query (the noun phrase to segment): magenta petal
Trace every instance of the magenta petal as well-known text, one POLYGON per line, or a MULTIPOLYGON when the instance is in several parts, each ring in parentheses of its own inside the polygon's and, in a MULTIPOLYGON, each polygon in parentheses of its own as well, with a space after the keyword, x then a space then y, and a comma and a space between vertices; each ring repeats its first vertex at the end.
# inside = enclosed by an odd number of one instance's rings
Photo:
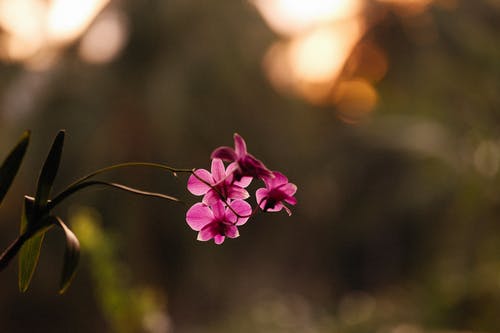
POLYGON ((228 198, 233 199, 245 199, 249 197, 249 193, 244 189, 239 187, 233 186, 229 188, 228 189, 228 198))
POLYGON ((197 240, 203 241, 207 241, 211 239, 216 235, 216 231, 212 224, 209 224, 199 231, 198 235, 197 240))
POLYGON ((275 177, 266 177, 264 180, 268 188, 278 187, 279 186, 288 183, 288 180, 286 176, 285 176, 281 173, 277 171, 275 171, 271 174, 275 177))
POLYGON ((232 183, 233 182, 234 174, 239 173, 239 166, 238 162, 233 162, 229 164, 226 169, 226 178, 228 183, 232 183))
POLYGON ((276 212, 281 211, 285 206, 280 202, 276 202, 278 203, 275 203, 274 207, 269 208, 265 211, 270 212, 276 212))
POLYGON ((288 183, 280 187, 280 190, 288 196, 291 196, 295 194, 297 190, 297 186, 296 185, 292 183, 288 183))
POLYGON ((215 244, 219 245, 223 243, 225 239, 225 236, 217 234, 217 235, 214 236, 214 240, 215 244))
POLYGON ((211 168, 212 176, 214 180, 214 185, 225 179, 226 175, 224 165, 221 159, 216 158, 212 160, 211 168))
POLYGON ((195 172, 196 175, 192 175, 189 177, 187 187, 190 192, 195 195, 202 195, 206 193, 210 188, 211 187, 205 183, 211 184, 213 182, 211 174, 206 170, 204 169, 197 169, 195 172), (197 176, 203 180, 198 179, 196 176, 197 176), (206 183, 202 182, 205 181, 206 183))
POLYGON ((258 188, 255 194, 257 203, 261 209, 265 209, 264 208, 266 205, 267 198, 269 194, 269 190, 265 188, 260 188, 259 190, 258 188))
POLYGON ((186 220, 189 226, 194 230, 199 231, 208 224, 212 222, 214 218, 213 214, 209 207, 201 203, 197 203, 188 210, 186 214, 186 220))
POLYGON ((289 197, 283 200, 289 204, 294 205, 298 204, 297 203, 297 199, 294 197, 289 197))
POLYGON ((211 157, 212 159, 217 158, 221 159, 225 161, 235 161, 237 158, 236 152, 232 148, 224 146, 216 149, 212 152, 211 157))
POLYGON ((235 238, 239 237, 239 232, 236 226, 227 226, 226 229, 225 233, 228 238, 235 238))
POLYGON ((225 217, 225 205, 221 200, 217 200, 211 207, 213 212, 214 218, 215 220, 219 221, 223 221, 225 217))
POLYGON ((240 157, 240 158, 247 154, 247 149, 246 144, 244 140, 239 134, 235 133, 234 135, 234 139, 235 151, 238 157, 240 157))
POLYGON ((252 183, 253 178, 251 177, 244 176, 238 181, 234 181, 234 183, 233 184, 243 188, 245 188, 250 185, 251 181, 252 183))
POLYGON ((237 225, 242 225, 247 222, 250 217, 252 213, 252 208, 248 202, 241 200, 235 200, 230 203, 232 210, 228 208, 226 211, 226 219, 230 222, 234 223, 237 225))
POLYGON ((220 195, 214 189, 210 189, 205 195, 203 198, 202 202, 207 205, 212 206, 217 202, 221 200, 220 195))

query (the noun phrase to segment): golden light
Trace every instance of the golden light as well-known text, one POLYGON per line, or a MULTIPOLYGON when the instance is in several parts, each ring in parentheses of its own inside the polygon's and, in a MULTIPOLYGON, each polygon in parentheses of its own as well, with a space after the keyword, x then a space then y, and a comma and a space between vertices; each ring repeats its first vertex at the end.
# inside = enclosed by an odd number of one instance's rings
POLYGON ((306 1, 296 0, 254 0, 253 2, 270 27, 278 33, 288 35, 293 35, 323 24, 356 16, 362 9, 362 0, 310 0, 306 1))
POLYGON ((26 59, 33 55, 40 49, 44 37, 43 33, 44 23, 43 18, 46 12, 46 6, 41 2, 37 0, 23 0, 11 1, 5 0, 0 2, 0 27, 6 31, 0 43, 1 56, 11 60, 19 60, 26 59))
POLYGON ((41 40, 34 38, 31 40, 27 39, 17 36, 10 35, 8 36, 4 36, 0 42, 0 57, 13 61, 24 60, 29 58, 36 54, 39 49, 41 45, 41 40))
POLYGON ((106 63, 114 59, 124 47, 127 35, 127 28, 124 16, 117 12, 109 12, 99 17, 82 39, 79 48, 79 56, 85 61, 89 63, 99 64, 106 63))
POLYGON ((110 0, 84 0, 80 1, 68 0, 53 0, 49 8, 47 30, 49 40, 56 43, 68 42, 73 40, 84 32, 97 15, 110 0))
MULTIPOLYGON (((83 1, 63 0, 0 0, 0 48, 0 58, 11 62, 22 62, 28 68, 34 70, 43 70, 54 64, 62 48, 83 35, 97 16, 109 2, 109 0, 87 0, 83 1)), ((109 28, 106 37, 110 38, 107 53, 111 47, 119 48, 120 41, 119 33, 109 33, 110 29, 109 28)))
POLYGON ((357 123, 367 117, 374 109, 377 103, 378 95, 375 89, 368 81, 360 79, 354 79, 356 80, 343 81, 339 83, 334 95, 334 103, 336 106, 340 119, 348 123, 357 123))
POLYGON ((369 41, 362 41, 357 44, 348 60, 345 71, 349 76, 358 77, 362 77, 372 82, 378 82, 384 78, 388 69, 388 60, 384 51, 374 43, 369 41))
MULTIPOLYGON (((286 0, 253 0, 253 2, 271 28, 278 33, 288 36, 289 40, 275 43, 269 50, 264 59, 264 68, 271 82, 278 91, 285 92, 290 92, 300 96, 309 102, 318 105, 331 104, 335 102, 333 95, 336 89, 337 82, 346 68, 346 64, 356 45, 364 34, 366 27, 361 16, 364 0, 314 0, 308 1, 286 0)), ((361 110, 345 112, 351 114, 366 114, 366 107, 361 110)), ((375 76, 384 76, 386 68, 381 68, 375 76)), ((360 116, 352 117, 356 122, 360 116)))
POLYGON ((292 66, 293 75, 300 81, 315 83, 322 83, 334 80, 342 69, 352 49, 359 39, 361 34, 361 29, 358 21, 350 21, 350 22, 318 29, 310 33, 298 38, 291 43, 289 51, 290 62, 292 66))
POLYGON ((320 104, 331 103, 332 90, 348 59, 354 47, 362 35, 364 29, 360 21, 356 18, 346 21, 328 25, 303 34, 288 42, 279 42, 270 48, 264 60, 264 67, 271 82, 277 89, 283 92, 294 92, 314 104, 320 104))

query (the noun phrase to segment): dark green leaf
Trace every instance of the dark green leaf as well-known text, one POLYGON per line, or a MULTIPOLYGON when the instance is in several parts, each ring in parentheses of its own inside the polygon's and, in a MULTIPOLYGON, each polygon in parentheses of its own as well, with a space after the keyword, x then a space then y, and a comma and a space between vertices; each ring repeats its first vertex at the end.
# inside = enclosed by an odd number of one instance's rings
POLYGON ((59 167, 64 141, 65 131, 61 130, 58 133, 53 143, 49 153, 41 171, 38 181, 37 190, 35 198, 35 209, 38 211, 46 206, 49 199, 50 192, 56 176, 59 167))
POLYGON ((66 239, 66 249, 65 251, 63 268, 61 276, 60 288, 59 293, 61 294, 65 292, 70 285, 75 275, 77 266, 79 261, 80 251, 80 246, 79 242, 77 238, 74 234, 63 222, 59 217, 54 217, 58 226, 64 231, 66 239))
POLYGON ((45 232, 48 230, 49 225, 43 224, 46 226, 42 229, 42 224, 40 224, 40 231, 32 231, 28 228, 36 223, 30 221, 33 217, 33 202, 32 198, 25 197, 24 203, 22 211, 20 232, 21 234, 30 233, 30 237, 23 245, 19 253, 19 267, 18 278, 19 288, 21 292, 25 292, 28 288, 37 265, 45 232))
POLYGON ((28 146, 30 138, 30 131, 25 131, 19 141, 15 147, 10 153, 0 167, 0 204, 5 196, 13 181, 18 171, 28 146))

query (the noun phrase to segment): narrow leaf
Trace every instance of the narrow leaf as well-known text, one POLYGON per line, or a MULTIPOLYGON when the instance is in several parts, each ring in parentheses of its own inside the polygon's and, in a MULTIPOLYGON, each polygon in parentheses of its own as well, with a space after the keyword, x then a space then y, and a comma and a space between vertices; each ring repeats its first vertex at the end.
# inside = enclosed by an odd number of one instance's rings
MULTIPOLYGON (((33 234, 23 245, 19 253, 19 265, 18 278, 19 288, 21 292, 25 292, 28 288, 37 265, 44 236, 44 232, 33 234)), ((20 232, 22 234, 28 232, 28 226, 34 224, 30 221, 33 217, 33 203, 31 198, 25 198, 22 210, 20 232)))
POLYGON ((78 240, 74 233, 67 227, 59 217, 53 217, 58 225, 64 231, 66 239, 66 248, 64 258, 64 262, 62 271, 61 278, 59 293, 62 294, 65 292, 70 285, 75 275, 79 260, 80 254, 80 245, 78 240))
POLYGON ((3 163, 0 167, 0 204, 5 196, 13 181, 20 167, 22 161, 27 149, 29 143, 30 137, 30 131, 25 131, 17 144, 7 157, 3 163))
POLYGON ((38 212, 40 209, 45 207, 49 199, 50 192, 56 176, 59 167, 64 141, 65 131, 61 130, 58 133, 54 141, 41 171, 38 181, 37 190, 35 198, 35 208, 38 212))

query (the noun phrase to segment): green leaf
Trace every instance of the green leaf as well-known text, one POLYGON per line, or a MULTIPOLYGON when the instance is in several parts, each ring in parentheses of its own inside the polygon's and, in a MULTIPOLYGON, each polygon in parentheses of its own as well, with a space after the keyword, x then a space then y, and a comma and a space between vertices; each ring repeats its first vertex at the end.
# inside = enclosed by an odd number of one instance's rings
POLYGON ((56 176, 59 167, 64 141, 65 133, 64 129, 58 132, 58 133, 54 141, 41 171, 38 181, 37 190, 35 198, 35 210, 38 212, 45 207, 49 199, 50 192, 56 176))
POLYGON ((19 253, 19 265, 18 278, 19 290, 24 293, 28 288, 37 265, 39 258, 41 247, 46 229, 39 232, 31 231, 30 227, 35 224, 31 220, 33 217, 33 201, 31 198, 25 197, 22 211, 20 233, 23 234, 27 233, 31 234, 29 238, 22 247, 19 253))
POLYGON ((13 181, 18 171, 22 161, 27 149, 30 139, 30 131, 25 131, 21 137, 19 141, 15 147, 10 153, 0 167, 0 204, 5 196, 13 181))
POLYGON ((65 292, 70 285, 75 275, 79 260, 80 254, 80 245, 78 240, 74 233, 67 227, 59 217, 53 217, 56 221, 57 225, 61 227, 65 234, 66 240, 66 248, 64 258, 64 262, 62 271, 61 278, 59 293, 62 294, 65 292))

